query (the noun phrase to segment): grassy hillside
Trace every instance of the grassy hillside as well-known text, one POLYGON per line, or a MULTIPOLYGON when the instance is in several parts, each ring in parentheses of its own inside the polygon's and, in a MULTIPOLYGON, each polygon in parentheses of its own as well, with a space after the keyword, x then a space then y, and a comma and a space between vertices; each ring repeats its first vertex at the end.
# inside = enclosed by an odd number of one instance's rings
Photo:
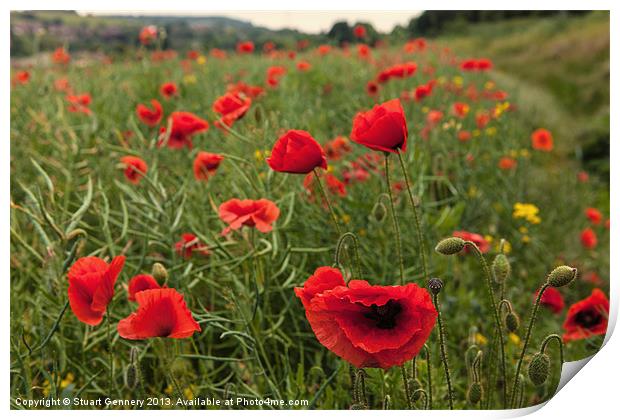
POLYGON ((513 86, 523 107, 530 110, 532 125, 546 125, 555 132, 562 144, 568 145, 589 171, 598 172, 604 178, 608 178, 609 134, 609 29, 609 12, 594 12, 587 15, 577 17, 557 16, 548 18, 524 19, 466 26, 459 34, 442 36, 441 41, 460 53, 476 55, 482 53, 494 60, 497 75, 502 81, 513 86))

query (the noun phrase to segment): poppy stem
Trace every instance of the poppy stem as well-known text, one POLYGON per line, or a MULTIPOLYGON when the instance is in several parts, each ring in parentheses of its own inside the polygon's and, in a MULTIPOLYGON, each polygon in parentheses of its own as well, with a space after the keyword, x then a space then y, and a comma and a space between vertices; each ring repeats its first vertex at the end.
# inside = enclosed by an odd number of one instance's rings
POLYGON ((114 387, 114 372, 113 351, 112 346, 111 333, 110 308, 107 309, 106 316, 106 329, 107 339, 108 355, 109 373, 108 392, 108 396, 112 399, 112 391, 114 387))
POLYGON ((388 194, 389 198, 392 217, 393 226, 394 228, 397 246, 397 253, 399 262, 400 278, 400 284, 404 285, 405 281, 404 276, 404 264, 403 260, 402 251, 400 231, 399 227, 393 199, 392 190, 389 173, 389 155, 386 151, 385 156, 385 172, 387 187, 388 194))
POLYGON ((323 198, 327 204, 333 221, 337 231, 338 235, 342 235, 342 231, 338 221, 337 217, 330 201, 323 186, 317 169, 315 168, 313 171, 320 191, 323 198))
POLYGON ((433 302, 438 315, 437 319, 438 323, 440 346, 441 357, 444 368, 447 383, 448 391, 449 407, 451 411, 453 408, 453 402, 452 387, 451 376, 448 363, 447 353, 445 341, 445 333, 441 311, 439 302, 438 298, 438 294, 432 294, 433 298, 433 302))
POLYGON ((418 212, 419 200, 417 203, 412 192, 406 167, 403 159, 401 153, 398 153, 398 155, 403 174, 414 215, 414 219, 418 242, 419 250, 422 260, 423 272, 425 280, 429 279, 428 278, 428 267, 426 257, 426 246, 423 235, 420 222, 420 217, 418 212))
POLYGON ((410 411, 412 408, 412 402, 411 404, 412 399, 409 385, 409 381, 407 376, 407 372, 405 366, 403 365, 405 364, 401 365, 401 370, 404 386, 405 395, 407 404, 407 407, 410 411))
POLYGON ((544 292, 550 285, 547 281, 540 289, 537 296, 536 300, 533 306, 528 326, 522 348, 519 360, 518 361, 515 376, 511 393, 511 407, 515 405, 516 392, 523 360, 526 352, 530 337, 532 328, 536 318, 538 308, 544 292))
POLYGON ((425 353, 426 357, 427 368, 428 394, 428 408, 432 410, 433 406, 432 401, 432 382, 431 367, 430 352, 429 348, 427 344, 424 344, 425 353))
POLYGON ((503 395, 503 407, 506 408, 507 397, 506 370, 505 358, 504 339, 502 332, 502 324, 500 319, 498 307, 496 304, 493 290, 492 277, 491 272, 484 256, 476 244, 471 241, 465 241, 465 244, 473 249, 483 267, 487 281, 487 289, 489 298, 494 314, 496 329, 499 339, 500 355, 501 359, 503 395))

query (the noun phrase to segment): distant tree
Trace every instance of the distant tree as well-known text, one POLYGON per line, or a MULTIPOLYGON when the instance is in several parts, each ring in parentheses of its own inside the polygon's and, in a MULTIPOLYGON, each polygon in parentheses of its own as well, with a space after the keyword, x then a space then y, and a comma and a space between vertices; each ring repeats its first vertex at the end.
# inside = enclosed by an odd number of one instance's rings
POLYGON ((351 42, 355 39, 351 28, 346 21, 340 21, 335 23, 327 34, 327 36, 329 39, 341 44, 345 42, 351 42))

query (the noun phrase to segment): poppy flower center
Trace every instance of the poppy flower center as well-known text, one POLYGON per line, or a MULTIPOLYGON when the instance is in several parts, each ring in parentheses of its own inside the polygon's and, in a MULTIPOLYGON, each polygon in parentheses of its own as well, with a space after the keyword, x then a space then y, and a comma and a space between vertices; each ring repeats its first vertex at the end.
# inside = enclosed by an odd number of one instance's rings
POLYGON ((368 312, 364 313, 364 317, 375 322, 375 326, 380 329, 393 329, 396 325, 396 319, 398 315, 402 310, 401 305, 391 298, 386 304, 379 306, 373 303, 369 308, 368 312))
POLYGON ((599 311, 592 310, 588 310, 582 311, 577 314, 575 318, 576 323, 582 327, 588 329, 593 327, 601 323, 603 318, 599 311))

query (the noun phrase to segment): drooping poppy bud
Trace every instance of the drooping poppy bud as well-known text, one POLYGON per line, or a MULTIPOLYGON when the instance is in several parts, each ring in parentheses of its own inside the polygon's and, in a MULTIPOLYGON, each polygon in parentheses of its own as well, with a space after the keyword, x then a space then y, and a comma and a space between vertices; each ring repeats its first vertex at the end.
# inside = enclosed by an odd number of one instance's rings
POLYGON ((528 367, 528 375, 531 381, 534 385, 539 386, 545 383, 549 375, 550 367, 550 359, 546 354, 538 352, 540 353, 535 354, 530 363, 528 367))
POLYGON ((547 282, 552 286, 558 288, 564 286, 568 284, 575 279, 577 273, 577 269, 565 265, 557 267, 549 274, 547 278, 547 282))
POLYGON ((444 255, 451 255, 456 254, 462 251, 465 246, 465 242, 462 238, 456 237, 452 237, 441 240, 436 246, 434 251, 444 255))

